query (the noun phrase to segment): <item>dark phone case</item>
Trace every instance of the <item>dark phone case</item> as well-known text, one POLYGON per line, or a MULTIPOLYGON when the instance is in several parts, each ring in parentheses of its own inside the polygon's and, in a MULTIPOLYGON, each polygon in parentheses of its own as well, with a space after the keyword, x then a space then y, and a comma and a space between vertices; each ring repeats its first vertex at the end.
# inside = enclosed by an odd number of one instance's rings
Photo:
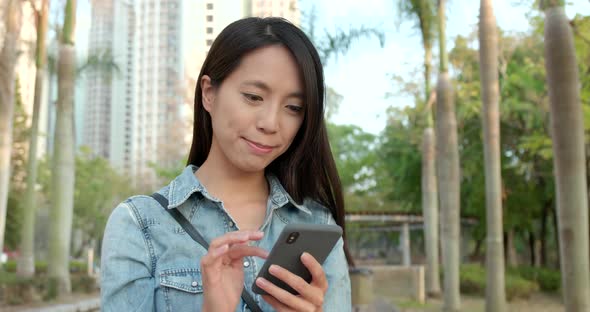
MULTIPOLYGON (((304 252, 311 254, 321 265, 330 253, 340 237, 342 236, 342 230, 338 225, 316 224, 289 224, 283 230, 271 251, 257 277, 263 277, 277 286, 293 294, 299 294, 295 290, 268 272, 270 265, 276 264, 301 277, 307 282, 311 282, 311 274, 299 259, 304 252), (286 242, 291 232, 298 232, 299 236, 295 242, 290 244, 286 242)), ((255 281, 252 286, 252 292, 266 296, 266 292, 257 286, 255 281)))

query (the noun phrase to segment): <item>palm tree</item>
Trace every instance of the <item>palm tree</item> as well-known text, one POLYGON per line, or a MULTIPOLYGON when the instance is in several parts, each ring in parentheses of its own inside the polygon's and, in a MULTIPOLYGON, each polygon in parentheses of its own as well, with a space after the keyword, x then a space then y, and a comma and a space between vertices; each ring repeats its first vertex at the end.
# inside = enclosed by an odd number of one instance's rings
POLYGON ((60 295, 71 292, 69 273, 69 259, 73 211, 75 164, 74 127, 73 126, 74 92, 76 65, 74 39, 76 4, 76 0, 67 0, 65 8, 64 23, 59 45, 58 68, 58 97, 56 108, 55 142, 53 156, 52 179, 52 205, 50 215, 51 228, 50 232, 48 272, 57 287, 56 292, 60 295))
POLYGON ((32 119, 27 167, 26 189, 24 203, 23 225, 21 228, 21 233, 20 256, 17 265, 17 273, 22 276, 32 277, 35 271, 33 250, 34 244, 34 225, 36 206, 36 198, 35 189, 37 173, 37 148, 40 106, 43 93, 43 81, 45 76, 46 52, 45 38, 47 33, 49 0, 43 0, 39 11, 35 11, 37 28, 36 51, 36 73, 34 103, 32 115, 32 119))
POLYGON ((432 0, 402 0, 398 2, 400 14, 417 21, 417 26, 420 30, 424 52, 424 90, 425 92, 424 103, 426 111, 426 122, 427 126, 423 133, 422 148, 422 208, 424 219, 424 231, 427 262, 426 269, 426 291, 429 296, 435 297, 440 295, 439 260, 438 245, 438 199, 436 177, 436 163, 435 136, 432 121, 432 112, 428 103, 431 96, 431 90, 430 80, 432 68, 432 48, 434 35, 435 17, 434 6, 432 0))
POLYGON ((498 39, 496 21, 491 0, 481 0, 480 5, 479 38, 480 68, 480 75, 483 105, 482 117, 484 133, 484 163, 485 161, 487 239, 486 256, 486 312, 502 312, 506 310, 505 282, 505 271, 503 245, 503 227, 501 189, 500 129, 499 110, 498 39))
POLYGON ((343 55, 347 53, 351 46, 355 41, 373 36, 378 39, 381 47, 383 47, 385 42, 385 34, 379 29, 362 25, 357 28, 352 28, 347 31, 339 29, 333 32, 329 32, 326 30, 323 36, 317 36, 315 30, 316 17, 315 5, 308 14, 303 14, 307 22, 302 27, 303 31, 306 33, 317 49, 321 60, 324 66, 327 64, 328 60, 341 54, 343 55))
POLYGON ((438 155, 437 160, 437 178, 439 189, 439 199, 441 214, 440 222, 441 228, 444 275, 444 311, 458 311, 460 307, 459 274, 460 256, 460 193, 459 158, 457 136, 457 127, 453 91, 448 71, 448 57, 446 49, 445 22, 445 0, 439 0, 438 5, 440 65, 437 87, 436 122, 436 143, 438 155))
POLYGON ((554 160, 554 165, 559 233, 559 240, 563 293, 566 311, 590 311, 590 281, 588 249, 588 214, 586 170, 585 162, 583 113, 580 98, 580 89, 572 31, 565 14, 562 1, 554 0, 544 0, 541 4, 546 16, 544 33, 545 45, 545 62, 549 92, 554 160))
POLYGON ((3 250, 4 235, 6 222, 6 214, 8 195, 10 176, 10 164, 12 140, 12 128, 14 108, 15 74, 15 66, 18 56, 18 43, 22 22, 22 6, 20 0, 8 0, 5 4, 4 18, 5 28, 4 42, 0 55, 0 255, 3 250))

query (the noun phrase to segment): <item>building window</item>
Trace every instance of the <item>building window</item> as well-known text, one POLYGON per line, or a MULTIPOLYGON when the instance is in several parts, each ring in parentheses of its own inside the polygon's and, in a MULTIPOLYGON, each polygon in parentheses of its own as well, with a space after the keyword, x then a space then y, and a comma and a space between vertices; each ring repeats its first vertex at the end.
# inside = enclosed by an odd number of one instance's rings
POLYGON ((209 22, 212 22, 213 20, 213 16, 211 15, 207 15, 206 19, 208 23, 209 22))
POLYGON ((213 28, 211 27, 207 27, 206 30, 207 35, 208 34, 212 34, 213 32, 213 28))
POLYGON ((213 3, 207 3, 206 7, 208 10, 212 10, 213 8, 213 3))

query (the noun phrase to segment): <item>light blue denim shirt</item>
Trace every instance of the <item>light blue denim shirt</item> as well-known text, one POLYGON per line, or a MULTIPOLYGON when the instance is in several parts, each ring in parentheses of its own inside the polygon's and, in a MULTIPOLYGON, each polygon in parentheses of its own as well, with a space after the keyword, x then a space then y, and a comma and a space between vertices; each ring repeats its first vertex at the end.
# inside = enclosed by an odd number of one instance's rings
MULTIPOLYGON (((102 244, 101 287, 102 311, 192 311, 200 311, 203 300, 200 260, 207 251, 187 235, 179 224, 150 196, 133 196, 116 207, 108 220, 102 244)), ((239 230, 235 222, 225 209, 222 202, 209 194, 193 173, 198 169, 192 165, 185 168, 181 174, 159 192, 170 200, 168 209, 177 208, 200 232, 208 242, 228 232, 239 230)), ((306 200, 300 206, 289 196, 276 177, 268 175, 270 189, 265 220, 261 228, 265 235, 256 245, 266 250, 270 250, 284 227, 290 223, 307 223, 336 224, 328 209, 312 200, 306 200)), ((329 287, 325 297, 324 311, 351 311, 350 283, 348 268, 343 249, 343 242, 341 238, 323 265, 328 281, 329 287)), ((255 257, 245 257, 244 262, 245 286, 252 295, 251 286, 265 260, 255 257)), ((257 294, 254 299, 265 312, 274 310, 257 294)), ((242 299, 235 311, 249 311, 242 299)))

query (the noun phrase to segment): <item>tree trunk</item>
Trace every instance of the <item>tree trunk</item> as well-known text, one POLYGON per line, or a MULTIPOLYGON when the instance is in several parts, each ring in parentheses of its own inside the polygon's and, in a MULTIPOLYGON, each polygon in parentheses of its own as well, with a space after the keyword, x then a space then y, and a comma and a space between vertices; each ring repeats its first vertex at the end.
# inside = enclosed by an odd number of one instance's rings
POLYGON ((425 0, 422 0, 420 5, 421 9, 418 14, 424 52, 424 96, 427 126, 423 133, 422 150, 422 206, 424 221, 425 250, 427 263, 425 275, 426 285, 426 292, 429 297, 439 297, 441 293, 439 270, 439 232, 438 191, 436 179, 436 155, 435 136, 433 127, 432 106, 434 99, 431 95, 432 49, 432 28, 430 27, 432 20, 431 13, 432 15, 431 6, 427 5, 425 0))
POLYGON ((548 262, 547 255, 547 237, 548 221, 550 210, 552 206, 552 201, 546 200, 543 205, 541 219, 540 242, 540 266, 547 266, 548 262))
POLYGON ((422 203, 424 219, 424 230, 427 262, 426 269, 426 290, 428 295, 432 297, 436 297, 440 296, 441 291, 440 287, 438 245, 438 199, 436 179, 435 154, 435 140, 434 129, 430 127, 425 129, 423 138, 422 179, 422 203))
POLYGON ((491 0, 480 0, 480 16, 479 33, 480 73, 483 107, 482 117, 483 121, 484 143, 485 180, 486 188, 486 225, 487 229, 486 268, 486 312, 501 312, 506 310, 505 279, 505 268, 503 250, 502 183, 501 178, 500 139, 499 85, 498 70, 498 41, 496 21, 491 0))
POLYGON ((6 216, 10 176, 10 164, 12 144, 12 129, 14 108, 15 80, 15 67, 18 56, 18 47, 21 27, 22 25, 22 6, 20 0, 9 0, 5 7, 6 10, 4 15, 5 29, 3 48, 0 52, 0 255, 3 249, 6 220, 6 216))
POLYGON ((534 266, 534 265, 536 261, 535 255, 536 257, 535 246, 535 236, 531 229, 531 231, 529 231, 528 241, 529 249, 530 256, 529 254, 530 264, 530 266, 534 266))
POLYGON ((50 252, 49 267, 48 266, 50 276, 57 279, 60 294, 71 292, 68 267, 69 262, 73 209, 75 166, 74 134, 73 129, 74 74, 75 66, 75 51, 73 46, 61 43, 59 56, 58 83, 58 98, 56 110, 55 142, 53 156, 52 183, 53 187, 52 207, 50 215, 51 225, 49 247, 50 252))
POLYGON ((437 110, 437 140, 438 161, 437 166, 441 216, 440 221, 444 272, 444 283, 445 311, 458 311, 460 307, 459 277, 460 253, 459 249, 460 241, 460 230, 459 226, 460 208, 459 193, 460 189, 459 180, 459 160, 457 146, 457 139, 456 124, 450 79, 445 71, 439 75, 437 90, 438 97, 437 110))
POLYGON ((478 263, 481 256, 481 248, 483 244, 483 239, 476 239, 475 244, 474 250, 472 256, 472 258, 478 261, 478 263))
POLYGON ((514 239, 514 231, 515 230, 511 229, 506 232, 506 256, 509 267, 514 267, 518 266, 518 262, 517 255, 515 248, 514 239))
POLYGON ((590 311, 590 283, 588 239, 588 208, 585 169, 583 113, 580 100, 578 72, 572 32, 563 7, 556 0, 547 2, 545 28, 545 60, 549 92, 554 159, 554 168, 556 180, 556 193, 559 230, 562 279, 563 293, 566 311, 590 311))
POLYGON ((431 43, 423 43, 425 55, 424 56, 424 68, 425 90, 425 103, 428 102, 429 96, 430 98, 431 88, 431 81, 430 83, 432 68, 431 70, 432 66, 431 64, 432 60, 432 47, 431 43))
POLYGON ((541 266, 541 240, 539 239, 535 239, 534 242, 534 248, 535 256, 534 267, 540 268, 541 266))
MULTIPOLYGON (((556 208, 551 210, 552 214, 552 222, 553 226, 554 240, 556 244, 556 250, 560 250, 559 232, 558 225, 558 220, 556 208)), ((553 268, 555 269, 559 269, 561 264, 560 258, 558 253, 556 257, 556 263, 555 263, 553 268)))
POLYGON ((448 62, 445 40, 445 0, 440 0, 438 9, 440 57, 440 71, 437 86, 436 125, 437 179, 439 191, 441 217, 440 222, 444 272, 444 311, 451 312, 460 311, 460 288, 459 277, 460 255, 460 191, 459 160, 456 117, 452 87, 447 68, 448 62))
POLYGON ((63 33, 59 48, 58 65, 58 98, 56 108, 55 140, 53 158, 52 179, 53 191, 52 204, 50 216, 51 224, 49 248, 49 262, 48 269, 49 275, 57 284, 57 291, 60 296, 71 291, 69 275, 69 261, 72 226, 75 173, 74 108, 75 64, 75 48, 73 42, 75 24, 76 0, 68 0, 66 6, 63 33))
POLYGON ((41 101, 43 94, 43 84, 45 76, 45 63, 46 55, 45 42, 48 20, 48 9, 49 5, 48 0, 43 0, 40 11, 37 18, 37 35, 36 58, 36 73, 34 102, 29 146, 27 167, 26 190, 24 201, 23 223, 21 231, 20 255, 17 265, 17 273, 22 276, 29 277, 33 276, 35 271, 34 260, 34 226, 36 207, 36 194, 35 189, 37 177, 37 151, 39 119, 41 101))

